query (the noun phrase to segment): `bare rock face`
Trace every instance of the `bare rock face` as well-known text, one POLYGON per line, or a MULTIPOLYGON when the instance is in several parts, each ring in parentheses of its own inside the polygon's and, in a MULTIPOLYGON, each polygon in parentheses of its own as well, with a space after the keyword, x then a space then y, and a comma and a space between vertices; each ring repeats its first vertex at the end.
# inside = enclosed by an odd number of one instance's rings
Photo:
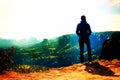
POLYGON ((109 60, 118 59, 120 60, 120 32, 116 32, 118 33, 113 33, 112 36, 112 38, 107 40, 103 43, 102 50, 100 57, 100 59, 105 59, 109 60))

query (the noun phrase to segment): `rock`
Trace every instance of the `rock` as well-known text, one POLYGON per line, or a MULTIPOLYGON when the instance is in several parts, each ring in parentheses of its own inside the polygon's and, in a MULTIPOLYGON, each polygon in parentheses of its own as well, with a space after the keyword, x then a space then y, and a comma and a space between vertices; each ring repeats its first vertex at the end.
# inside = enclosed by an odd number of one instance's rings
POLYGON ((107 40, 103 43, 102 50, 100 57, 100 59, 104 59, 108 60, 119 59, 120 61, 120 32, 116 32, 118 33, 113 33, 112 36, 112 38, 107 40))

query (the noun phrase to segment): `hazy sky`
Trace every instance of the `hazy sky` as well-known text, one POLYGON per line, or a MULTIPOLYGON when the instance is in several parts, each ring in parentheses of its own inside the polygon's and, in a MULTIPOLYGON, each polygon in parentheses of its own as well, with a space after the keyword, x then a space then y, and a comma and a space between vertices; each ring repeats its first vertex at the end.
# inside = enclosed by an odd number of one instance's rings
POLYGON ((0 0, 0 38, 12 38, 17 39, 24 38, 35 37, 39 39, 46 38, 52 38, 65 34, 75 33, 76 27, 80 20, 81 15, 86 15, 87 21, 90 24, 92 31, 120 31, 120 0, 0 0))

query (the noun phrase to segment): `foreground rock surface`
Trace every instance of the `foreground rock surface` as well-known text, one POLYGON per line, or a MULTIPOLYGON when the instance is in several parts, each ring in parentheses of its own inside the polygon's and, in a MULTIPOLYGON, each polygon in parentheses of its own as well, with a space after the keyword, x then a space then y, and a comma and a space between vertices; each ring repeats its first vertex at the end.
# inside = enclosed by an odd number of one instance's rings
POLYGON ((29 73, 21 73, 10 71, 0 75, 0 80, 120 80, 120 60, 117 60, 115 59, 111 61, 103 60, 101 60, 97 62, 93 61, 95 62, 80 64, 75 64, 67 67, 57 68, 53 68, 49 70, 43 72, 29 73))

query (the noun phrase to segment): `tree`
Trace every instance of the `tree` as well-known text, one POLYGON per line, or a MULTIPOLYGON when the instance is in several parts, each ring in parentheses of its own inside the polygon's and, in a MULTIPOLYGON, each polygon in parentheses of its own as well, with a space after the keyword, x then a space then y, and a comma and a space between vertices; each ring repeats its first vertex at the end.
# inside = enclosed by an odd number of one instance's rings
POLYGON ((14 51, 15 52, 13 45, 10 50, 10 51, 6 49, 0 49, 0 72, 4 71, 2 70, 7 70, 7 68, 12 64, 10 63, 14 63, 13 56, 14 51))

